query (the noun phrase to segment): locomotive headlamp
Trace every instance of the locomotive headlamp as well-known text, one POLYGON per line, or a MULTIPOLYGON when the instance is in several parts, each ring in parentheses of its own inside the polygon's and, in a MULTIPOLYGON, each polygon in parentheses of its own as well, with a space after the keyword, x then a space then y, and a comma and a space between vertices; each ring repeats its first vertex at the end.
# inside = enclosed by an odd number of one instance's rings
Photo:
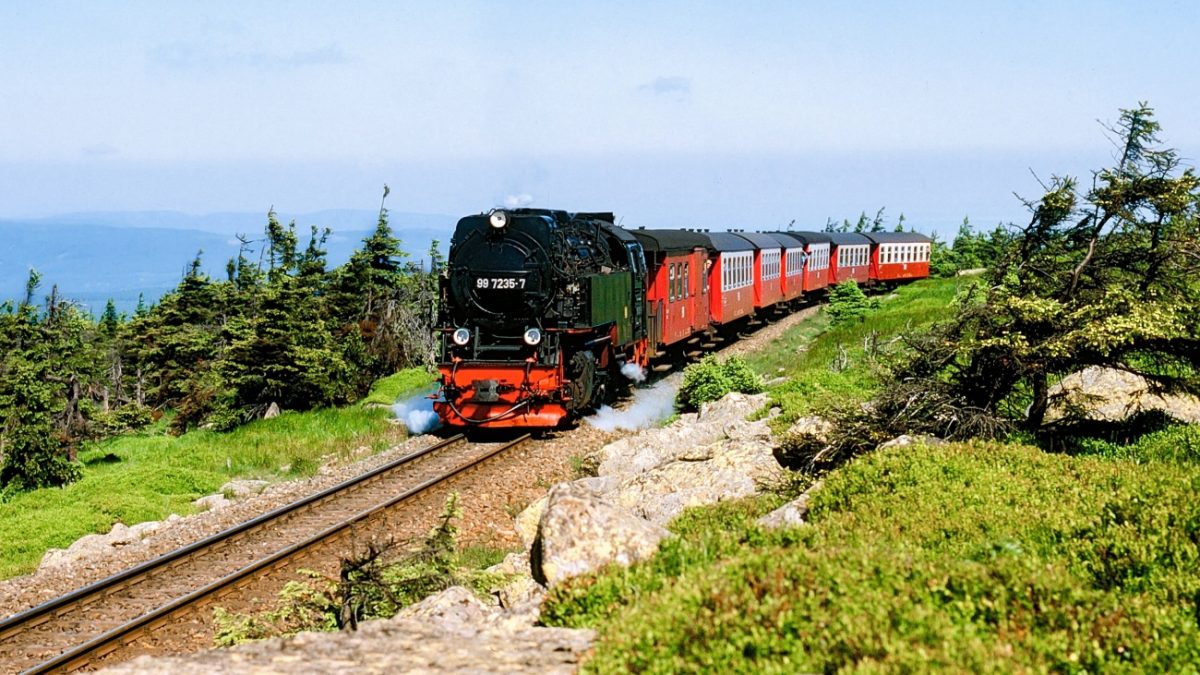
POLYGON ((455 344, 459 346, 465 346, 470 340, 471 335, 469 330, 466 328, 457 328, 452 335, 452 339, 455 344))
POLYGON ((532 346, 539 344, 542 338, 542 333, 537 327, 531 327, 524 332, 523 339, 526 344, 532 346))
POLYGON ((501 229, 507 226, 508 222, 508 216, 506 212, 500 210, 496 210, 491 213, 489 217, 489 222, 492 227, 497 229, 501 229))

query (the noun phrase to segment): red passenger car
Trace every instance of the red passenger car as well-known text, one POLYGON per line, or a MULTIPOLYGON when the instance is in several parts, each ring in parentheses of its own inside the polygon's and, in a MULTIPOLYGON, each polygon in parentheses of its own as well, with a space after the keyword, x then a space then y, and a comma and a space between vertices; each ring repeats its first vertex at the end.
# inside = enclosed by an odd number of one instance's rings
POLYGON ((783 249, 782 261, 781 284, 782 297, 786 303, 802 297, 804 289, 806 255, 804 242, 788 233, 770 233, 773 237, 779 241, 783 249))
POLYGON ((866 285, 870 279, 870 266, 871 240, 862 234, 856 233, 843 233, 835 232, 827 234, 831 241, 831 249, 830 284, 841 283, 852 279, 860 285, 866 285))
POLYGON ((685 340, 695 333, 708 329, 710 320, 707 272, 709 239, 704 235, 684 230, 648 230, 640 229, 631 231, 642 245, 647 263, 647 288, 648 340, 653 351, 685 340))
POLYGON ((714 232, 703 235, 709 239, 713 264, 709 274, 710 292, 710 310, 713 323, 725 324, 750 315, 754 312, 753 286, 754 272, 753 268, 755 249, 749 241, 735 234, 726 232, 714 232))
POLYGON ((783 300, 782 281, 782 256, 783 246, 778 239, 769 234, 737 232, 738 236, 750 242, 754 247, 753 270, 753 302, 756 310, 771 308, 783 300))
POLYGON ((793 231, 785 234, 804 243, 806 255, 803 289, 806 294, 810 294, 825 288, 830 284, 831 240, 829 234, 821 232, 813 232, 793 231))
POLYGON ((871 257, 871 279, 884 282, 928 277, 932 240, 922 234, 905 232, 889 232, 885 233, 864 233, 873 243, 871 257))

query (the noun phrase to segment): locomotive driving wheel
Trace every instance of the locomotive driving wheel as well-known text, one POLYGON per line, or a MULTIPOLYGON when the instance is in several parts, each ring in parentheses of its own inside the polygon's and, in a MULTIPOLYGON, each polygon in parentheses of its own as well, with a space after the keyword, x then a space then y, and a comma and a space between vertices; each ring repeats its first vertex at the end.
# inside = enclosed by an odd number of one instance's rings
POLYGON ((580 410, 586 408, 590 402, 593 394, 595 382, 596 361, 594 355, 589 351, 581 351, 572 356, 568 365, 570 383, 567 388, 571 399, 567 404, 567 408, 571 410, 580 410))

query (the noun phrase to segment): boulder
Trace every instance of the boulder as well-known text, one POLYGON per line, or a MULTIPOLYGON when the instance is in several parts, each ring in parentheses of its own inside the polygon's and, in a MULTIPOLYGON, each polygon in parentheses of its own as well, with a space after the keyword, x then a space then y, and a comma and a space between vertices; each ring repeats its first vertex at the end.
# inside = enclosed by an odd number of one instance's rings
POLYGON ((682 415, 667 427, 646 430, 618 440, 605 446, 598 453, 600 476, 611 476, 623 480, 676 459, 682 454, 692 454, 695 448, 703 447, 722 439, 735 432, 736 426, 746 424, 745 417, 760 409, 767 401, 766 394, 750 395, 731 393, 717 401, 704 404, 698 414, 690 413, 682 415))
POLYGON ((885 450, 890 448, 903 447, 907 447, 915 445, 923 445, 933 447, 948 445, 948 442, 938 437, 926 435, 912 435, 904 434, 876 446, 878 450, 885 450))
POLYGON ((1059 383, 1051 387, 1049 392, 1052 404, 1046 415, 1046 422, 1053 422, 1069 416, 1078 416, 1097 421, 1117 422, 1139 413, 1157 409, 1185 423, 1200 423, 1200 399, 1182 394, 1165 394, 1155 393, 1148 382, 1140 376, 1125 371, 1093 366, 1063 378, 1059 383))
POLYGON ((506 555, 504 559, 499 563, 486 568, 485 572, 496 574, 506 575, 510 576, 515 575, 529 575, 531 570, 528 552, 513 552, 506 555))
POLYGON ((671 535, 663 527, 653 524, 598 497, 589 488, 573 483, 563 483, 551 488, 546 509, 539 522, 538 534, 531 551, 531 557, 534 579, 546 586, 550 586, 572 577, 588 573, 611 563, 627 565, 654 555, 661 539, 671 535))
POLYGON ((263 419, 269 419, 277 417, 281 414, 281 410, 279 406, 276 402, 271 402, 263 415, 263 419))
POLYGON ((810 435, 823 440, 832 428, 832 424, 827 420, 818 416, 808 416, 797 419, 785 432, 785 435, 810 435))
POLYGON ((235 499, 241 499, 261 493, 270 483, 264 480, 242 479, 234 479, 222 485, 219 491, 230 498, 235 499))
POLYGON ((535 581, 529 575, 517 577, 493 593, 503 612, 498 618, 499 625, 506 628, 530 627, 536 625, 540 619, 542 603, 547 595, 546 589, 535 581))
POLYGON ((474 635, 488 625, 496 620, 500 611, 497 607, 486 605, 467 588, 460 586, 453 586, 430 596, 399 611, 392 620, 416 619, 445 631, 466 636, 474 635))
POLYGON ((763 527, 770 530, 801 526, 805 524, 811 495, 821 488, 822 482, 818 481, 796 499, 759 518, 757 522, 763 527))
POLYGON ((678 429, 653 430, 643 434, 643 447, 652 448, 657 460, 655 465, 631 474, 623 474, 621 482, 607 497, 613 504, 663 526, 687 508, 755 494, 758 485, 776 475, 780 468, 774 457, 768 420, 747 421, 728 412, 732 410, 747 414, 762 407, 757 399, 738 394, 734 400, 742 407, 708 405, 704 411, 710 422, 719 422, 719 429, 713 427, 701 434, 678 429), (707 443, 688 446, 680 440, 690 433, 692 438, 713 439, 707 443))
MULTIPOLYGON (((514 527, 526 550, 530 550, 537 535, 538 527, 547 505, 548 495, 538 499, 523 510, 514 520, 514 527)), ((607 476, 581 478, 573 482, 578 488, 598 497, 602 497, 610 493, 617 488, 618 482, 615 477, 607 476)))
POLYGON ((766 421, 731 425, 732 437, 703 447, 678 452, 678 458, 623 481, 610 499, 616 505, 643 517, 655 524, 665 525, 685 509, 753 495, 760 484, 777 475, 780 468, 773 454, 766 421))
POLYGON ((223 493, 217 493, 202 497, 192 502, 200 511, 215 511, 230 505, 232 502, 226 498, 223 493))

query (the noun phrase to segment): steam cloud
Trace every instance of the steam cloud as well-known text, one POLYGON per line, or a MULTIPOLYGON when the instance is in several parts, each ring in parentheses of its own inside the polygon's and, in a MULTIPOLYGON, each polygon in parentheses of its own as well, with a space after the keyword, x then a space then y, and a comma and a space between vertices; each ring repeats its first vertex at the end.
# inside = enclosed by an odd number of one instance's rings
POLYGON ((636 390, 632 400, 625 408, 619 410, 608 406, 601 406, 594 415, 584 418, 587 423, 601 430, 610 432, 620 430, 633 431, 648 428, 669 417, 674 411, 675 396, 682 378, 676 377, 669 377, 647 388, 636 390))
POLYGON ((525 207, 533 203, 534 199, 532 195, 525 193, 514 195, 509 195, 504 198, 504 204, 506 208, 513 209, 525 207))
POLYGON ((433 409, 433 400, 425 397, 430 391, 404 400, 398 401, 392 406, 393 412, 396 417, 404 422, 411 435, 418 435, 432 432, 441 426, 441 421, 433 409))
POLYGON ((628 362, 621 367, 620 371, 622 375, 636 383, 643 383, 646 379, 646 374, 644 369, 636 363, 632 362, 628 362))

